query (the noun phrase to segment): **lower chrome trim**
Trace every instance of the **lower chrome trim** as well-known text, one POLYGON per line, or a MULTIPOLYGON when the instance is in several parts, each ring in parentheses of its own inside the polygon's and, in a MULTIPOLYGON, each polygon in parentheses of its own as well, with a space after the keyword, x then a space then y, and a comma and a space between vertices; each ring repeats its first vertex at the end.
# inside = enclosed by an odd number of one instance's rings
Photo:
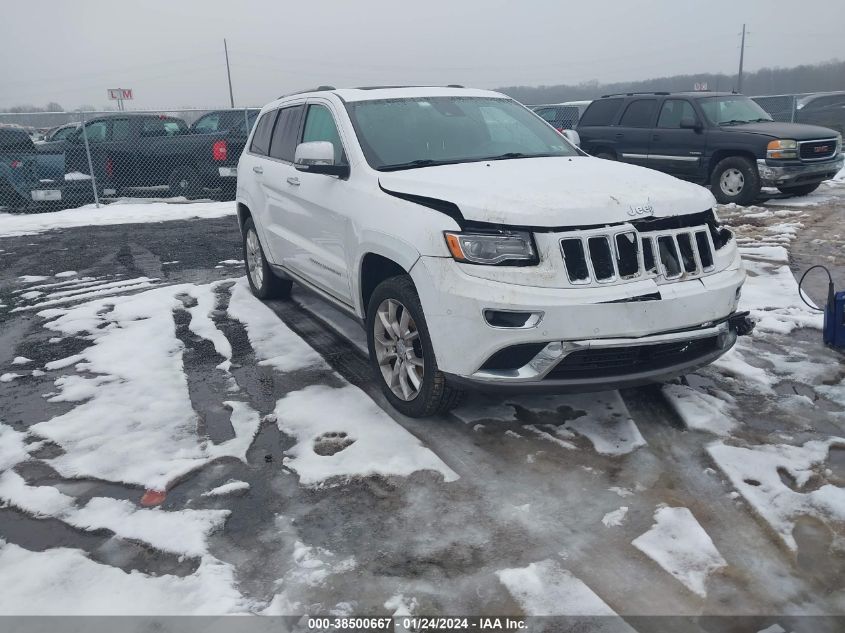
POLYGON ((559 363, 569 354, 578 350, 612 348, 656 344, 685 340, 692 340, 724 335, 732 331, 727 320, 711 326, 697 329, 668 332, 636 338, 621 338, 591 339, 571 341, 554 341, 549 343, 530 361, 520 368, 507 370, 480 370, 469 376, 468 380, 481 383, 500 384, 535 382, 541 381, 559 363))

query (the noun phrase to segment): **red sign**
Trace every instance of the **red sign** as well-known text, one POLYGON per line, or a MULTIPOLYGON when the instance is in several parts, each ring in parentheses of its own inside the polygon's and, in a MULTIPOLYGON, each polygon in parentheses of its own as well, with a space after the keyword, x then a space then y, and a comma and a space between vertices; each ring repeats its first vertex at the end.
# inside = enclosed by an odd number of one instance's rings
POLYGON ((132 89, 116 88, 118 89, 107 89, 109 100, 133 100, 133 93, 132 89))

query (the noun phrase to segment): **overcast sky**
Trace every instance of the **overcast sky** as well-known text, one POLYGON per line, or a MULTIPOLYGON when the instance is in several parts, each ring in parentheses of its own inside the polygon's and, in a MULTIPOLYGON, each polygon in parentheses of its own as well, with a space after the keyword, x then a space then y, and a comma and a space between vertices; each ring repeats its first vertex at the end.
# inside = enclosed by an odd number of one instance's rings
POLYGON ((28 103, 41 106, 55 100, 70 110, 83 104, 106 105, 106 88, 132 88, 136 98, 130 107, 228 106, 223 37, 228 40, 236 105, 261 105, 283 93, 320 84, 340 86, 455 83, 478 87, 620 81, 694 72, 737 72, 741 23, 748 23, 747 71, 767 66, 787 66, 845 58, 845 0, 742 0, 654 0, 650 1, 478 0, 228 0, 17 0, 3 3, 0 67, 0 107, 28 103))

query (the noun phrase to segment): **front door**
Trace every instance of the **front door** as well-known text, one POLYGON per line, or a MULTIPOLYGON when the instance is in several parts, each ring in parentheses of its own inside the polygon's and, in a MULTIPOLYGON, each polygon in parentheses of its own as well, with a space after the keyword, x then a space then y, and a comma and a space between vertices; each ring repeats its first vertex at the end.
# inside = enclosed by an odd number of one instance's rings
POLYGON ((649 149, 649 164, 654 168, 684 179, 693 180, 698 177, 706 144, 706 134, 691 103, 683 99, 667 99, 662 104, 656 127, 652 131, 651 141, 649 149), (694 123, 700 126, 696 129, 681 128, 681 121, 694 123))
MULTIPOLYGON (((291 168, 292 177, 281 184, 287 187, 287 194, 291 204, 286 228, 295 242, 295 248, 285 255, 284 262, 286 267, 302 275, 315 285, 348 305, 353 305, 346 248, 350 223, 348 216, 343 211, 349 197, 347 180, 334 176, 301 172, 291 168)), ((321 100, 309 100, 306 111, 300 142, 326 141, 332 143, 335 149, 335 164, 347 164, 347 157, 331 103, 321 100)))

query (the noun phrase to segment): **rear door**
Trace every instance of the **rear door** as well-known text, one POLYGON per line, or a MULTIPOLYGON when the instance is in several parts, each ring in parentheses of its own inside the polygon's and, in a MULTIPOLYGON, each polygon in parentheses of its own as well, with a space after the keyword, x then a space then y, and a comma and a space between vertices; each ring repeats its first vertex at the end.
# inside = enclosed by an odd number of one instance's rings
POLYGON ((614 138, 618 146, 617 154, 618 158, 626 162, 643 166, 650 167, 648 155, 651 137, 657 114, 657 98, 638 98, 630 101, 625 108, 614 133, 614 138))
POLYGON ((685 99, 665 99, 661 106, 656 126, 653 130, 649 150, 649 166, 684 179, 695 179, 699 174, 706 144, 706 133, 702 126, 698 130, 681 128, 681 121, 692 121, 700 125, 702 123, 691 102, 685 99))
POLYGON ((274 242, 272 228, 272 218, 268 210, 268 197, 265 188, 265 176, 272 177, 271 173, 265 174, 265 168, 270 163, 268 159, 270 144, 278 110, 270 110, 261 116, 247 148, 242 155, 239 163, 238 194, 239 200, 243 200, 252 213, 266 257, 272 262, 279 263, 275 253, 279 250, 274 242))
POLYGON ((291 199, 292 187, 291 182, 298 176, 292 165, 304 109, 304 104, 296 104, 280 108, 273 128, 267 158, 262 160, 263 172, 259 177, 261 181, 267 214, 265 227, 267 232, 268 246, 272 252, 274 262, 290 267, 295 271, 300 271, 294 264, 298 260, 298 256, 306 250, 294 228, 296 224, 295 209, 296 203, 291 199))

